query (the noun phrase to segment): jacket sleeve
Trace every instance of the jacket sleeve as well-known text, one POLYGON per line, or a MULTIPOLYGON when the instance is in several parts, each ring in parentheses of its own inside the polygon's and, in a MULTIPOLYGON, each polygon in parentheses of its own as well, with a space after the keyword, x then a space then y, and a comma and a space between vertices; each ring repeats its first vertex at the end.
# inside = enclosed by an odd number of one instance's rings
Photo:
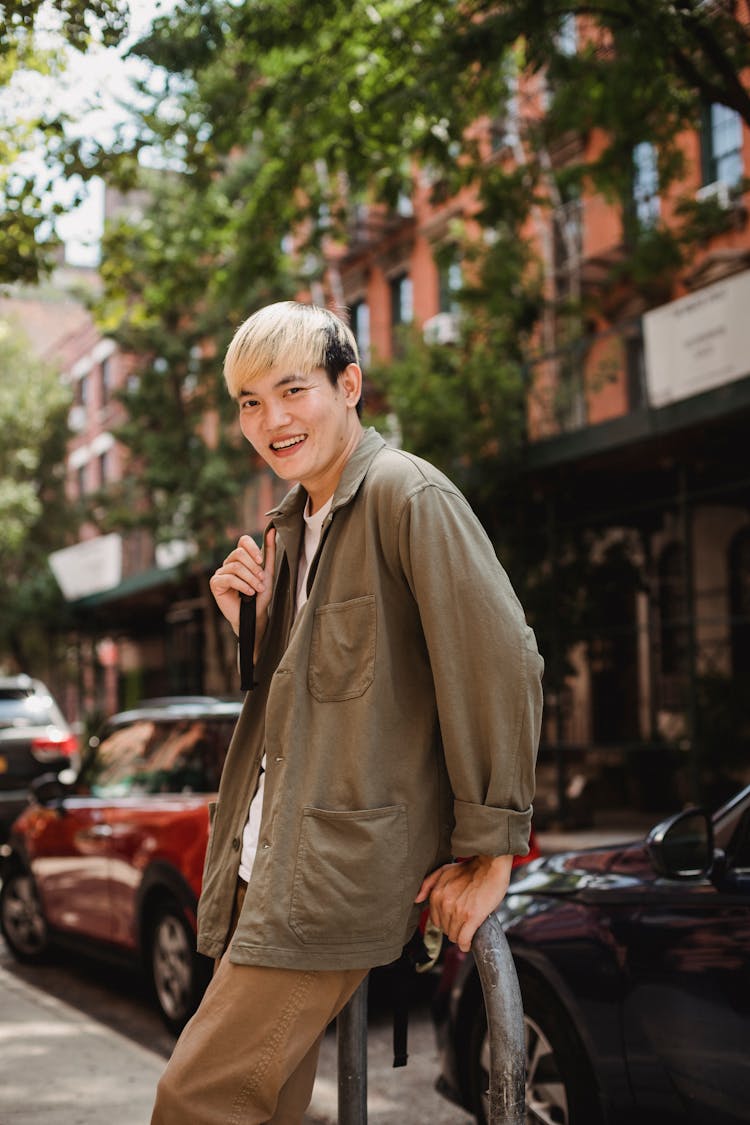
POLYGON ((519 602, 487 536, 464 497, 451 487, 429 482, 413 492, 399 520, 399 552, 402 566, 417 604, 431 664, 444 754, 453 792, 454 824, 451 842, 453 856, 527 854, 534 788, 534 775, 541 723, 543 663, 519 602))

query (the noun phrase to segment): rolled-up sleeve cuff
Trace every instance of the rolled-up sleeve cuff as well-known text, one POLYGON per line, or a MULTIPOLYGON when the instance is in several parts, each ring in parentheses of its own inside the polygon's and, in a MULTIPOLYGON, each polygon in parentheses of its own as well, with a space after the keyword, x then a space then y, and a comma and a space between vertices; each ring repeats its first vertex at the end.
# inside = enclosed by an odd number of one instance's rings
POLYGON ((496 856, 509 854, 523 856, 528 854, 532 807, 519 811, 474 804, 455 800, 454 805, 455 824, 451 840, 452 853, 456 857, 466 857, 480 855, 496 856))

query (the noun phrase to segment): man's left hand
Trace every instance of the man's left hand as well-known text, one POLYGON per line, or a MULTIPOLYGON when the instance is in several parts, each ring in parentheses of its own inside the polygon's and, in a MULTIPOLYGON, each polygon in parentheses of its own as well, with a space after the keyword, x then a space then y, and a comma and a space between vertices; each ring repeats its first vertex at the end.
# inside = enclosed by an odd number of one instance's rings
POLYGON ((477 856, 465 861, 442 866, 426 877, 415 900, 416 904, 429 899, 429 919, 464 952, 468 952, 476 930, 497 907, 504 897, 508 887, 514 856, 506 855, 497 857, 477 856))

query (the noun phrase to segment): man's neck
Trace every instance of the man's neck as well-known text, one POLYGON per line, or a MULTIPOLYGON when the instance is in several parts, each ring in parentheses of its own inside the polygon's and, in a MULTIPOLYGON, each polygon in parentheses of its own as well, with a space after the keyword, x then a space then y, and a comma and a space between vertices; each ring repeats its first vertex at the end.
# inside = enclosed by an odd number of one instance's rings
POLYGON ((352 429, 345 447, 337 464, 337 471, 332 475, 328 475, 325 480, 321 480, 319 484, 303 483, 308 495, 308 514, 312 515, 333 496, 346 466, 350 458, 360 443, 365 431, 357 419, 356 428, 352 429))

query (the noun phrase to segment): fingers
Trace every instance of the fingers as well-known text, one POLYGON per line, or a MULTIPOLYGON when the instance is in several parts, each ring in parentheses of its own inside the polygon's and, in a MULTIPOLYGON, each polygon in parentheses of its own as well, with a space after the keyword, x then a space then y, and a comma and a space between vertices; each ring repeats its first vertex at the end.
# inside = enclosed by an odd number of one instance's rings
POLYGON ((214 596, 218 597, 234 591, 238 594, 252 595, 262 593, 266 584, 266 574, 260 549, 250 536, 241 536, 236 548, 227 557, 212 577, 209 584, 214 596))
POLYGON ((276 542, 276 528, 272 526, 267 530, 264 542, 264 569, 266 580, 272 580, 275 570, 276 542))
POLYGON ((507 889, 513 856, 476 857, 464 863, 450 864, 436 870, 424 880, 417 903, 429 896, 429 919, 452 941, 456 942, 464 952, 468 951, 477 929, 502 900, 507 889))
POLYGON ((472 920, 464 924, 458 932, 455 941, 461 951, 465 953, 470 951, 473 938, 479 926, 484 919, 477 920, 479 921, 472 920))
POLYGON ((443 868, 438 868, 423 880, 421 887, 414 901, 416 903, 424 902, 430 895, 439 878, 443 868))

